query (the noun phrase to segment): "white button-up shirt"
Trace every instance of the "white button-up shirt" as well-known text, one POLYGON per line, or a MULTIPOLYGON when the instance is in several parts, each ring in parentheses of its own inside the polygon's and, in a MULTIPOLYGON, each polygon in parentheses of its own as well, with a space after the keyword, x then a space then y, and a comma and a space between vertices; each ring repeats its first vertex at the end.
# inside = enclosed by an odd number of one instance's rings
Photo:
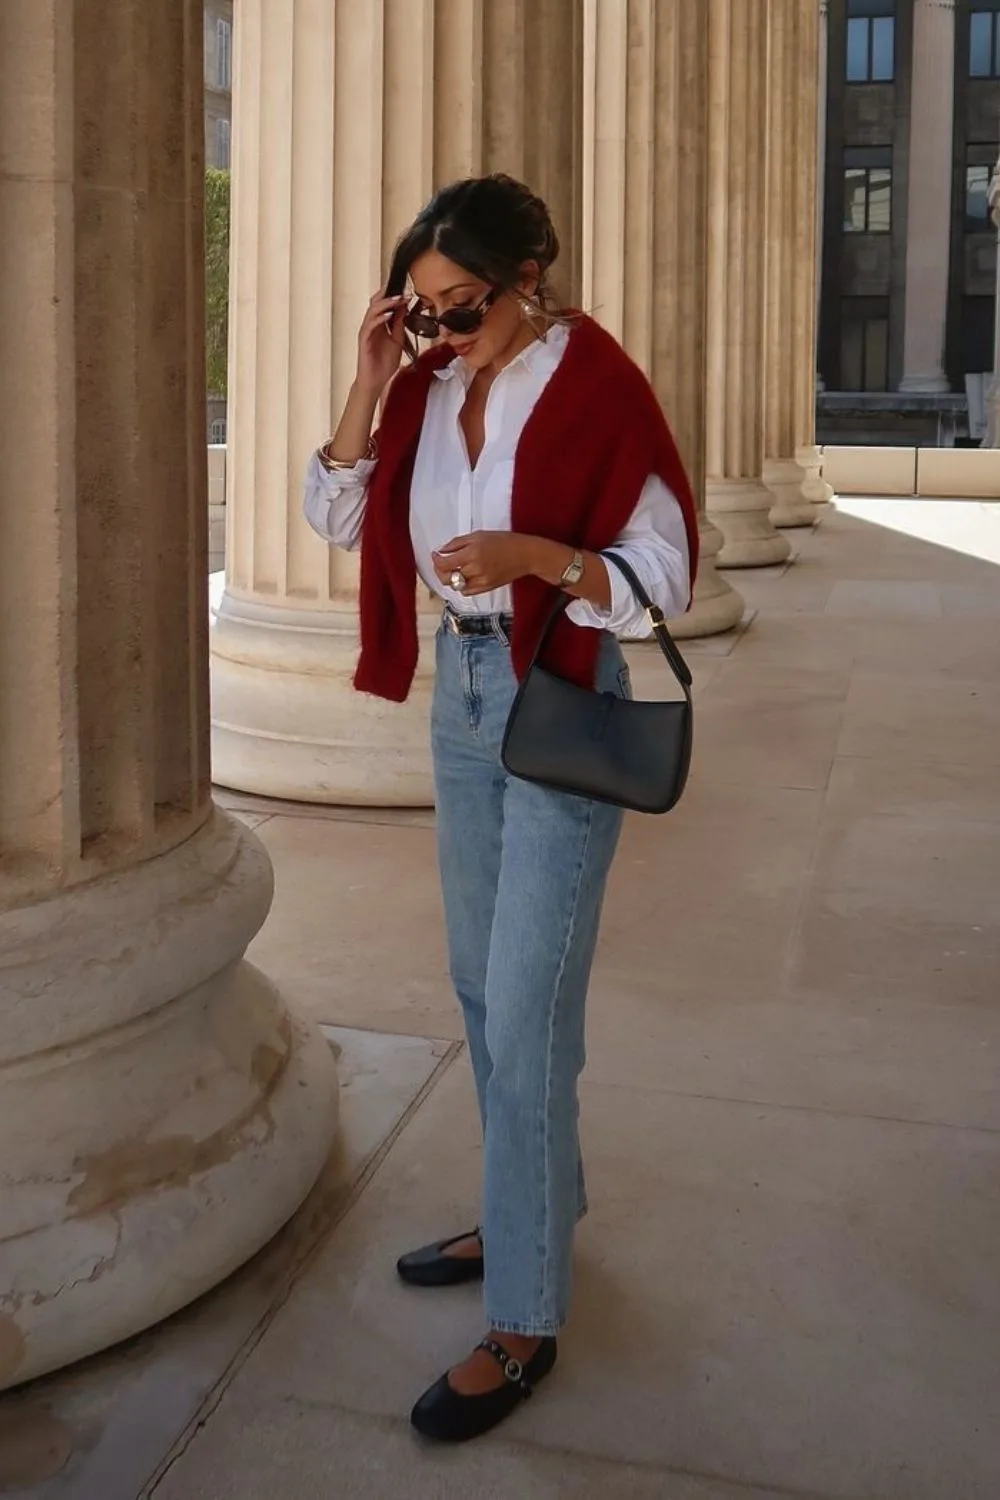
MULTIPOLYGON (((459 419, 474 373, 459 357, 438 372, 430 390, 412 476, 410 522, 415 559, 421 581, 459 614, 504 614, 512 611, 511 589, 504 588, 470 597, 456 593, 438 579, 431 555, 457 536, 477 531, 510 530, 515 455, 523 428, 565 353, 570 330, 558 324, 509 363, 491 384, 485 408, 485 443, 473 469, 459 419)), ((632 566, 653 600, 668 617, 684 612, 689 598, 689 554, 683 514, 674 494, 657 475, 649 475, 629 523, 613 547, 632 566)), ((373 461, 362 460, 351 469, 329 472, 314 453, 306 476, 304 506, 307 521, 320 536, 342 549, 353 550, 359 546, 373 461)), ((641 637, 651 633, 643 610, 619 571, 610 565, 611 609, 602 610, 584 600, 575 600, 566 613, 576 624, 610 630, 622 637, 641 637)))

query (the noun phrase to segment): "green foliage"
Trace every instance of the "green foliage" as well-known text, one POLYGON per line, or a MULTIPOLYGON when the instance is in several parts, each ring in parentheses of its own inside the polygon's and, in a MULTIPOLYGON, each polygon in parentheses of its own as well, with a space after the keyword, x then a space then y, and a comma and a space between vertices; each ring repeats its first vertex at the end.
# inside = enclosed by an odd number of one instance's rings
POLYGON ((208 395, 226 396, 227 383, 230 209, 230 175, 228 171, 211 168, 206 171, 205 190, 206 334, 206 370, 208 395))

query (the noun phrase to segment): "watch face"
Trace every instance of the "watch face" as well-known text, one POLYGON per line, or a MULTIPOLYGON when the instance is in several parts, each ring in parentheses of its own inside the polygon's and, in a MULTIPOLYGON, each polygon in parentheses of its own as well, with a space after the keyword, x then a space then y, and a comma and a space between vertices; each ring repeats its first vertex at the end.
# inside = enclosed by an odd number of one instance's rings
POLYGON ((584 565, 581 559, 575 558, 567 567, 562 576, 562 581, 567 584, 574 585, 578 583, 582 577, 584 572, 584 565))

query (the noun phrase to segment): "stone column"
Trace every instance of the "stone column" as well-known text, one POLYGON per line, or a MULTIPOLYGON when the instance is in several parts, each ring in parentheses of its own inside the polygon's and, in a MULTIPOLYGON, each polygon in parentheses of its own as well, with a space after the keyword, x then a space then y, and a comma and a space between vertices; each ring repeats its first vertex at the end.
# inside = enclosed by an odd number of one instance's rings
POLYGON ((0 535, 0 1155, 4 1180, 0 1236, 0 1389, 29 1379, 131 1335, 200 1295, 257 1250, 298 1206, 326 1158, 336 1118, 336 1083, 328 1047, 287 1013, 269 982, 242 959, 271 902, 271 871, 261 844, 210 801, 205 585, 207 536, 203 308, 202 14, 198 0, 122 0, 114 7, 39 5, 36 0, 7 0, 0 10, 0 335, 8 367, 19 372, 0 399, 0 535))
POLYGON ((816 274, 817 390, 823 392, 825 386, 818 362, 818 331, 820 323, 824 245, 827 136, 829 53, 829 0, 818 0, 819 14, 817 141, 816 240, 816 274))
POLYGON ((815 349, 809 336, 814 327, 812 306, 806 307, 803 328, 798 321, 805 292, 814 293, 814 267, 804 263, 804 257, 814 253, 815 198, 814 173, 815 127, 802 139, 799 128, 799 105, 804 96, 811 101, 813 91, 806 88, 801 0, 769 0, 767 95, 765 352, 764 409, 764 482, 775 498, 769 517, 776 527, 813 526, 816 510, 801 492, 806 473, 796 459, 797 438, 796 421, 803 385, 811 395, 815 387, 815 349), (800 367, 800 357, 805 349, 809 363, 808 371, 800 367))
POLYGON ((713 566, 723 538, 706 516, 704 475, 707 164, 701 145, 707 128, 708 49, 699 0, 585 0, 583 303, 621 342, 649 376, 673 428, 699 501, 702 560, 692 610, 672 623, 674 633, 682 637, 709 635, 732 628, 742 618, 743 600, 713 566))
POLYGON ((583 29, 581 7, 558 0, 484 0, 483 63, 483 151, 478 171, 504 171, 529 184, 548 205, 559 235, 561 251, 551 279, 553 291, 563 304, 578 306, 580 297, 581 142, 579 124, 583 29))
POLYGON ((818 140, 821 130, 825 136, 825 103, 819 107, 818 97, 826 93, 826 60, 821 42, 822 16, 812 5, 793 7, 793 50, 798 70, 791 87, 794 106, 791 123, 799 148, 792 194, 796 233, 793 269, 794 305, 793 339, 795 367, 800 373, 794 383, 793 429, 796 461, 804 475, 801 488, 802 499, 809 507, 809 520, 819 516, 815 507, 825 505, 833 496, 833 489, 822 477, 822 457, 816 443, 816 412, 818 325, 818 297, 821 262, 819 235, 822 227, 816 209, 823 201, 824 181, 818 140))
POLYGON ((1000 161, 998 161, 990 183, 989 198, 991 217, 998 232, 995 305, 993 373, 988 383, 985 397, 987 429, 982 446, 1000 449, 1000 161))
POLYGON ((761 480, 763 461, 762 361, 763 357, 765 186, 765 92, 767 65, 767 9, 765 0, 708 0, 709 82, 708 158, 707 385, 706 457, 708 513, 723 532, 724 544, 717 561, 724 567, 762 566, 784 561, 790 554, 790 542, 776 531, 768 516, 774 499, 761 480))
POLYGON ((903 377, 899 390, 907 392, 946 392, 949 388, 944 366, 950 256, 951 197, 953 150, 955 35, 955 0, 914 0, 909 182, 903 377))
POLYGON ((421 590, 422 660, 408 703, 397 707, 354 692, 351 681, 358 651, 356 558, 325 548, 301 518, 301 484, 310 453, 334 428, 355 370, 357 328, 369 298, 385 274, 394 242, 437 185, 485 170, 536 171, 558 214, 573 215, 574 187, 564 165, 573 148, 574 29, 573 10, 554 0, 309 0, 283 5, 244 0, 235 34, 232 293, 226 585, 212 631, 213 764, 218 782, 253 792, 319 802, 425 806, 432 801, 428 719, 432 679, 432 643, 440 608, 421 590), (554 59, 545 90, 524 87, 541 58, 554 59))

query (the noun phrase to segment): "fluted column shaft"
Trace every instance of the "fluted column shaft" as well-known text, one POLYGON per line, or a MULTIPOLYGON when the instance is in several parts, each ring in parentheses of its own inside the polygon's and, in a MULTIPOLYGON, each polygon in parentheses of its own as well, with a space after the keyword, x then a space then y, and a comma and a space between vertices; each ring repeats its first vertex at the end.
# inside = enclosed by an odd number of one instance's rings
POLYGON ((213 755, 217 780, 242 789, 303 800, 424 806, 432 800, 428 721, 436 608, 421 596, 423 656, 409 701, 398 707, 352 692, 357 646, 357 559, 324 547, 301 516, 301 485, 309 455, 334 427, 355 371, 357 329, 368 300, 385 275, 395 241, 438 185, 490 169, 526 175, 551 203, 568 248, 566 292, 574 291, 573 238, 578 206, 572 121, 579 40, 573 10, 553 0, 317 0, 244 0, 235 37, 232 311, 226 585, 213 628, 213 755), (538 86, 538 68, 549 68, 544 92, 538 86))
MULTIPOLYGON (((549 0, 484 0, 483 71, 483 146, 479 171, 504 171, 524 181, 547 203, 560 237, 561 252, 551 279, 553 292, 564 303, 577 305, 580 295, 581 140, 578 124, 583 25, 580 6, 549 0)), ((435 181, 440 184, 449 178, 439 167, 435 181)))
POLYGON ((906 302, 904 336, 904 371, 900 390, 914 392, 943 392, 949 390, 944 364, 949 279, 954 103, 955 0, 914 0, 906 282, 906 302))
POLYGON ((797 68, 792 80, 793 111, 792 127, 797 144, 792 201, 796 233, 793 265, 794 311, 793 333, 796 376, 793 387, 793 415, 794 457, 802 472, 801 497, 807 507, 806 522, 816 519, 817 509, 832 498, 832 489, 821 477, 822 459, 816 444, 816 412, 819 287, 821 266, 819 209, 823 198, 823 182, 821 136, 825 138, 825 101, 826 89, 825 18, 812 3, 793 7, 793 52, 797 68))
POLYGON ((706 472, 708 511, 725 536, 718 562, 725 567, 762 566, 787 559, 791 545, 770 523, 771 495, 762 482, 764 435, 761 381, 764 349, 765 262, 764 258, 767 41, 767 6, 764 0, 709 0, 708 249, 706 472))
POLYGON ((819 12, 818 74, 816 213, 816 241, 817 251, 816 280, 817 388, 820 392, 825 388, 822 373, 818 366, 818 334, 822 297, 822 277, 824 246, 826 173, 829 54, 829 0, 818 0, 819 12))
POLYGON ((775 497, 770 519, 778 528, 813 526, 818 513, 814 502, 828 498, 819 475, 820 457, 815 445, 817 233, 818 155, 819 14, 814 5, 795 0, 770 0, 767 129, 767 273, 765 327, 766 356, 764 481, 775 497))
POLYGON ((699 503, 702 561, 693 607, 671 627, 680 636, 708 635, 731 628, 742 617, 743 600, 717 573, 713 563, 723 538, 705 515, 704 457, 707 164, 701 145, 707 128, 708 49, 699 0, 588 0, 584 7, 584 303, 621 342, 649 376, 675 433, 699 503))
POLYGON ((254 1252, 300 1202, 327 1151, 336 1099, 327 1049, 292 1031, 276 994, 240 960, 269 907, 272 874, 261 846, 210 802, 205 584, 207 541, 204 363, 202 16, 199 0, 123 0, 111 9, 7 0, 0 15, 0 343, 17 379, 5 383, 0 409, 4 477, 0 498, 0 1137, 4 1179, 0 1239, 0 1388, 20 1382, 133 1333, 197 1296, 254 1252), (251 1140, 253 1120, 265 1099, 272 1135, 251 1140), (280 1159, 291 1129, 297 1160, 280 1159), (304 1108, 314 1109, 313 1126, 298 1130, 304 1108), (252 1179, 264 1195, 246 1198, 252 1179))
POLYGON ((987 447, 1000 448, 1000 160, 994 170, 989 189, 989 202, 991 218, 998 234, 994 331, 994 351, 992 375, 986 389, 986 420, 987 428, 983 443, 987 447))
POLYGON ((795 459, 802 393, 814 391, 813 309, 800 307, 807 282, 810 296, 814 286, 812 271, 800 258, 815 249, 810 227, 814 223, 813 170, 808 153, 814 150, 814 127, 802 141, 799 129, 799 104, 804 94, 801 26, 802 0, 769 0, 767 95, 765 355, 764 408, 764 480, 775 499, 769 517, 778 528, 813 525, 815 508, 801 495, 805 472, 795 459), (809 348, 810 371, 799 368, 803 348, 809 348))
POLYGON ((198 101, 144 88, 135 53, 143 41, 160 50, 176 91, 183 83, 195 7, 176 3, 111 27, 104 46, 117 66, 104 78, 78 61, 100 51, 103 22, 96 17, 26 16, 27 3, 4 8, 8 73, 2 98, 9 125, 0 293, 6 365, 23 376, 5 383, 0 422, 5 474, 0 497, 0 697, 9 706, 0 735, 0 847, 7 902, 39 898, 163 852, 189 837, 211 812, 204 602, 206 476, 203 447, 188 440, 203 419, 202 323, 200 190, 193 135, 198 101), (122 118, 131 113, 164 150, 123 139, 122 118), (31 73, 19 79, 12 53, 21 46, 31 58, 31 73))

